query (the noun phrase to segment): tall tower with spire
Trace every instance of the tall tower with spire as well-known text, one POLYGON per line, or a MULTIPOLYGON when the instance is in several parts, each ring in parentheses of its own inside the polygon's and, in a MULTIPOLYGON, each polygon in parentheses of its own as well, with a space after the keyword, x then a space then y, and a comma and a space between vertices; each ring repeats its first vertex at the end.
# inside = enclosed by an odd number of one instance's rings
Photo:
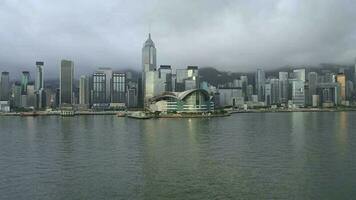
POLYGON ((148 38, 145 42, 142 49, 142 90, 143 104, 145 108, 146 106, 148 101, 154 94, 155 82, 156 66, 156 50, 155 45, 151 38, 151 34, 149 32, 148 38))
POLYGON ((155 45, 151 38, 151 34, 149 33, 148 39, 145 42, 142 49, 142 64, 143 72, 151 71, 155 71, 156 69, 156 50, 155 45))

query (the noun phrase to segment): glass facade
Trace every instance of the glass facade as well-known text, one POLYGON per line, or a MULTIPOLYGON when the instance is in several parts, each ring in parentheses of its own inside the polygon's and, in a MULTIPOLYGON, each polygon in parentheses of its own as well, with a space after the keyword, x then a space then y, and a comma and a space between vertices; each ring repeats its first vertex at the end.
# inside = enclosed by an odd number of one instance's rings
POLYGON ((23 71, 22 74, 21 81, 22 95, 26 95, 27 93, 27 86, 29 82, 30 78, 30 73, 27 71, 23 71))
POLYGON ((72 104, 73 102, 73 83, 74 69, 74 65, 72 61, 66 60, 62 60, 61 63, 60 82, 60 104, 72 104))
POLYGON ((10 87, 9 72, 3 72, 1 73, 0 86, 0 100, 3 101, 8 101, 10 97, 10 87))
POLYGON ((36 62, 36 77, 35 86, 36 91, 38 91, 43 88, 44 88, 44 84, 43 69, 44 62, 38 62, 40 61, 36 62))
POLYGON ((93 75, 93 104, 102 104, 107 103, 106 100, 106 76, 104 73, 100 73, 98 72, 93 75))
POLYGON ((82 76, 80 77, 79 90, 79 104, 86 105, 90 103, 90 87, 89 89, 90 84, 90 80, 88 76, 82 76))
POLYGON ((126 77, 125 73, 113 73, 112 80, 112 103, 126 103, 126 77))
POLYGON ((255 90, 257 95, 258 95, 258 101, 264 101, 265 93, 265 73, 263 69, 258 69, 256 73, 256 86, 255 90))

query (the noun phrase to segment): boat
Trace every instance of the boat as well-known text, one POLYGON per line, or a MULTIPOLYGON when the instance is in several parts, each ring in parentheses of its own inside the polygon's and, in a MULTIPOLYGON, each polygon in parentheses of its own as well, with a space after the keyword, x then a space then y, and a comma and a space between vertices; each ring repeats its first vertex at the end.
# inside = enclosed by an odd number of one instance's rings
POLYGON ((127 115, 127 117, 137 119, 151 119, 152 117, 151 115, 147 114, 144 112, 134 112, 132 113, 127 115))
POLYGON ((119 112, 115 115, 118 117, 125 117, 126 115, 126 113, 124 112, 119 112))
POLYGON ((21 111, 20 116, 25 117, 30 117, 28 116, 34 117, 40 115, 38 113, 34 112, 22 112, 21 111))

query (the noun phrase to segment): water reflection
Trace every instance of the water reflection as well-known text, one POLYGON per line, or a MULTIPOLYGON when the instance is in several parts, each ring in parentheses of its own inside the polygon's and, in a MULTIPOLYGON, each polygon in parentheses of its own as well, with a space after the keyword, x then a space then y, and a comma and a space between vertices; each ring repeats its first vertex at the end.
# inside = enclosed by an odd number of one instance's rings
POLYGON ((346 153, 347 153, 348 147, 348 130, 349 132, 348 123, 348 113, 346 112, 340 112, 337 119, 338 119, 338 122, 336 122, 337 126, 335 126, 335 130, 338 147, 340 151, 341 156, 342 155, 346 153))
POLYGON ((302 153, 305 147, 305 130, 306 132, 304 121, 310 119, 307 117, 308 119, 305 119, 309 113, 304 114, 306 113, 294 112, 296 113, 291 113, 291 120, 292 124, 291 125, 292 130, 291 135, 292 139, 295 149, 294 149, 297 154, 298 154, 302 153))
POLYGON ((354 188, 356 184, 355 139, 353 132, 356 126, 351 123, 356 113, 252 113, 235 115, 225 118, 203 119, 178 119, 136 120, 111 116, 86 116, 67 118, 52 117, 24 118, 2 118, 0 122, 1 127, 0 152, 0 199, 193 199, 347 199, 356 195, 354 188))

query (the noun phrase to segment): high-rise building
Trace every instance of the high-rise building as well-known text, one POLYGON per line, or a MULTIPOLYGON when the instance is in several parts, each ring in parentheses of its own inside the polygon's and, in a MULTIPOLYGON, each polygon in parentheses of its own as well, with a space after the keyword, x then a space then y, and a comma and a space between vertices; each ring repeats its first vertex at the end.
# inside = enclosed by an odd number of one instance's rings
POLYGON ((158 71, 159 73, 159 77, 161 84, 162 82, 161 89, 163 92, 168 91, 172 91, 172 70, 170 65, 161 65, 158 71))
POLYGON ((256 83, 255 88, 256 93, 258 96, 258 101, 264 101, 265 93, 265 73, 263 69, 259 68, 256 73, 255 80, 256 78, 255 85, 256 83))
POLYGON ((124 73, 114 72, 112 76, 112 98, 111 102, 114 103, 119 103, 126 104, 126 88, 127 90, 126 83, 126 74, 124 73))
POLYGON ((339 74, 336 76, 336 80, 339 85, 340 89, 340 99, 341 101, 345 101, 346 99, 346 78, 345 74, 339 74))
POLYGON ((156 91, 157 85, 158 75, 157 71, 149 71, 145 72, 145 92, 144 90, 145 97, 145 103, 146 103, 153 97, 157 94, 157 89, 156 91))
POLYGON ((73 102, 73 88, 74 80, 73 82, 74 76, 74 64, 72 61, 68 60, 63 60, 61 61, 60 78, 60 100, 59 104, 61 105, 70 104, 70 106, 73 102))
POLYGON ((288 102, 289 98, 288 99, 289 93, 289 89, 288 76, 288 72, 279 72, 279 102, 283 104, 286 104, 288 102))
POLYGON ((101 72, 95 72, 93 76, 93 98, 92 100, 93 104, 102 104, 107 103, 106 98, 106 74, 101 72))
POLYGON ((279 72, 279 78, 280 82, 282 80, 288 80, 289 76, 289 73, 287 72, 279 72))
POLYGON ((249 84, 247 87, 247 89, 246 93, 247 99, 248 101, 252 101, 253 89, 253 85, 249 84))
POLYGON ((28 107, 33 108, 37 107, 36 103, 36 99, 35 86, 33 82, 32 82, 27 85, 26 101, 25 105, 27 105, 22 107, 28 107))
POLYGON ((142 90, 143 94, 142 94, 144 105, 145 106, 149 99, 154 92, 152 88, 154 88, 154 74, 153 73, 156 69, 156 50, 155 45, 151 38, 150 32, 148 38, 145 42, 142 49, 142 90), (148 76, 152 79, 153 77, 153 80, 145 80, 148 76), (146 85, 148 84, 153 84, 153 85, 146 85))
POLYGON ((271 104, 274 105, 279 103, 279 79, 276 79, 274 78, 270 80, 271 88, 271 104))
POLYGON ((240 76, 241 85, 242 89, 243 97, 244 95, 244 100, 246 101, 248 100, 247 95, 248 78, 247 76, 246 76, 240 76))
POLYGON ((346 100, 351 100, 352 98, 352 96, 354 92, 354 83, 350 80, 348 80, 346 84, 346 100))
POLYGON ((332 72, 328 70, 323 70, 323 72, 322 70, 323 74, 321 78, 321 83, 333 83, 337 82, 335 80, 336 75, 332 72))
POLYGON ((40 109, 45 107, 46 105, 46 95, 44 89, 44 79, 43 68, 44 62, 40 61, 37 61, 36 64, 36 74, 35 85, 36 103, 36 108, 40 109))
POLYGON ((130 108, 134 108, 138 107, 138 84, 139 86, 138 80, 136 80, 131 77, 129 78, 128 74, 126 72, 126 79, 127 87, 126 85, 127 90, 126 95, 126 107, 130 108))
POLYGON ((185 69, 177 69, 176 72, 176 81, 175 86, 176 92, 181 92, 186 90, 195 89, 199 88, 199 71, 198 66, 189 66, 185 69))
POLYGON ((306 80, 305 73, 305 69, 296 69, 294 70, 293 71, 294 79, 296 79, 296 80, 305 82, 306 80))
POLYGON ((111 94, 112 88, 111 90, 112 82, 112 70, 111 68, 101 67, 97 70, 97 72, 105 74, 105 81, 106 79, 105 86, 105 91, 106 103, 110 103, 111 101, 111 94))
POLYGON ((87 76, 83 75, 80 77, 79 88, 79 104, 84 105, 89 105, 90 101, 90 78, 87 76))
POLYGON ((155 45, 151 38, 151 34, 149 32, 149 36, 147 40, 146 40, 142 49, 142 63, 143 71, 146 72, 151 71, 155 71, 156 69, 156 50, 155 45))
POLYGON ((305 105, 305 91, 304 89, 305 85, 303 80, 292 80, 292 98, 293 104, 297 106, 298 107, 304 107, 305 105))
POLYGON ((356 91, 356 57, 355 59, 354 72, 354 85, 356 91))
POLYGON ((0 82, 0 101, 8 101, 10 98, 10 83, 9 72, 3 72, 1 73, 0 82))
POLYGON ((307 100, 307 105, 312 105, 312 101, 313 95, 316 95, 316 91, 318 82, 318 76, 316 72, 309 72, 308 75, 308 82, 309 90, 307 100))
POLYGON ((271 87, 271 83, 266 83, 265 86, 265 90, 264 94, 265 92, 265 98, 264 96, 265 101, 265 105, 271 105, 272 100, 271 87))
POLYGON ((22 89, 21 84, 19 82, 15 82, 13 86, 13 90, 12 88, 13 94, 14 106, 17 107, 22 107, 21 97, 22 89))
POLYGON ((137 106, 137 88, 131 87, 132 88, 128 88, 127 93, 127 105, 125 105, 129 108, 136 108, 137 106))
POLYGON ((44 88, 39 89, 41 90, 36 91, 36 108, 39 109, 45 108, 48 105, 50 104, 47 104, 47 96, 46 92, 44 88))
POLYGON ((36 74, 35 87, 36 91, 38 91, 43 88, 44 88, 44 84, 43 69, 44 62, 38 61, 36 63, 36 74))
POLYGON ((176 77, 175 75, 176 79, 174 80, 176 80, 175 85, 175 92, 181 92, 185 90, 185 80, 187 77, 187 70, 185 69, 177 69, 176 72, 176 77))
POLYGON ((320 98, 320 101, 323 107, 326 107, 338 105, 340 102, 340 87, 338 83, 319 83, 317 87, 317 94, 320 98))
POLYGON ((199 71, 198 66, 187 66, 187 78, 186 82, 189 81, 193 83, 194 84, 189 87, 187 87, 187 83, 185 83, 186 87, 185 90, 194 89, 200 88, 199 87, 199 71))
POLYGON ((22 74, 21 81, 22 95, 26 95, 27 93, 27 86, 30 80, 30 73, 27 71, 23 71, 22 74))

